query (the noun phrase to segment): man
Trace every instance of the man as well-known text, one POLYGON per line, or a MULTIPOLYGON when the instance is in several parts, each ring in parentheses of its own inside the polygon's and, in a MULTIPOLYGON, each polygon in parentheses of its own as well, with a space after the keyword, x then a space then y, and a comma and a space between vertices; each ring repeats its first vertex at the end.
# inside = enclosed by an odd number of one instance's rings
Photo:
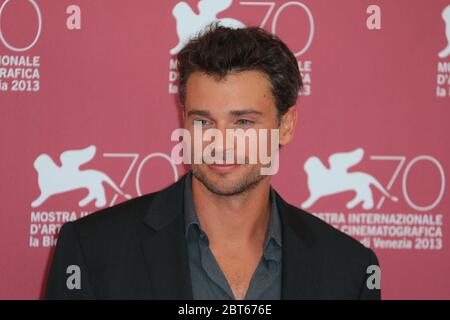
MULTIPOLYGON (((368 286, 368 266, 379 265, 374 253, 353 239, 306 212, 287 204, 270 185, 271 175, 261 175, 262 162, 249 163, 250 148, 245 148, 243 162, 210 162, 193 163, 190 171, 177 182, 162 191, 138 197, 63 226, 61 230, 49 277, 46 296, 50 298, 225 299, 378 299, 381 292, 368 286), (68 285, 68 266, 76 266, 80 271, 80 284, 76 289, 68 285)), ((296 59, 284 43, 276 37, 258 28, 231 29, 215 25, 188 43, 178 54, 178 67, 180 75, 179 94, 184 129, 192 133, 198 124, 203 129, 214 129, 224 133, 228 129, 256 130, 269 129, 277 130, 277 136, 268 134, 266 138, 283 146, 293 139, 297 114, 295 106, 302 83, 296 59)), ((258 148, 262 147, 262 139, 258 138, 258 148)), ((277 151, 270 149, 272 155, 277 151)))

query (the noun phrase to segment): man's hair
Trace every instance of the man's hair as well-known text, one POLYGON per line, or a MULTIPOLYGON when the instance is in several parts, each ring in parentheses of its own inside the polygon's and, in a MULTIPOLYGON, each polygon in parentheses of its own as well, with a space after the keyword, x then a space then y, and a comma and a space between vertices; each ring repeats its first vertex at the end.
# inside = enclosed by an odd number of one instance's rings
POLYGON ((290 107, 295 105, 300 91, 303 85, 297 61, 294 55, 289 49, 277 36, 267 32, 263 29, 258 27, 251 27, 235 29, 224 27, 214 23, 205 28, 198 36, 191 39, 177 55, 177 66, 179 74, 179 99, 182 107, 185 107, 186 91, 186 86, 189 76, 195 72, 201 72, 220 80, 231 74, 246 71, 254 70, 263 72, 269 78, 279 117, 283 115, 290 107))

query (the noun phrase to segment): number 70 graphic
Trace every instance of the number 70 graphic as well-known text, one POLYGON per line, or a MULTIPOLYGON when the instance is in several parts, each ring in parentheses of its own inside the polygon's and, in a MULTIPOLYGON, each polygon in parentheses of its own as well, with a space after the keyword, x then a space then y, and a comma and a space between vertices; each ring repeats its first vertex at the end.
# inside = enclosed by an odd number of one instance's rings
MULTIPOLYGON (((434 209, 441 201, 445 191, 445 174, 442 166, 437 159, 428 155, 420 155, 407 162, 405 169, 404 167, 407 160, 405 156, 371 156, 370 160, 387 161, 397 161, 398 164, 386 188, 388 190, 390 189, 399 177, 402 170, 404 168, 403 172, 401 176, 402 190, 404 198, 410 207, 418 211, 426 211, 434 209), (414 166, 421 161, 431 162, 438 170, 440 177, 440 190, 435 200, 430 205, 423 206, 416 204, 411 198, 408 192, 408 176, 414 166)), ((383 195, 377 204, 376 208, 380 209, 386 197, 383 195)))

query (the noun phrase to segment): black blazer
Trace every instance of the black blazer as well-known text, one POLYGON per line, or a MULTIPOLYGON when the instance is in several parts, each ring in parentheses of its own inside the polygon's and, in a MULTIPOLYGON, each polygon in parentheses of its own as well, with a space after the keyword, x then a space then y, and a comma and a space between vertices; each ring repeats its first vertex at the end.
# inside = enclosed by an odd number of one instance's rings
MULTIPOLYGON (((192 292, 188 259, 187 245, 184 234, 183 193, 185 180, 184 175, 181 179, 164 190, 129 200, 115 206, 107 208, 76 221, 67 223, 61 228, 47 283, 46 299, 192 299, 192 292), (66 273, 69 265, 80 266, 81 288, 69 290, 66 284, 68 277, 73 273, 66 273)), ((366 283, 368 266, 378 264, 375 254, 357 241, 310 214, 287 203, 276 193, 283 229, 282 242, 282 299, 380 299, 380 291, 376 289, 368 289, 366 283)))

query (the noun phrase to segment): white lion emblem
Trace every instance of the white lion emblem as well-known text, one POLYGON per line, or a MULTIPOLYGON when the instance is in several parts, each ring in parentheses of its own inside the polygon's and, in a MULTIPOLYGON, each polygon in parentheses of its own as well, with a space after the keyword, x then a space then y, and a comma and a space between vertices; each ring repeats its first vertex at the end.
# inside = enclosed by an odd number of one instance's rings
POLYGON ((445 58, 449 56, 450 54, 450 5, 448 5, 443 11, 442 13, 442 17, 445 23, 445 32, 448 44, 447 44, 446 48, 442 50, 439 54, 440 59, 441 58, 445 58))
POLYGON ((308 158, 304 165, 304 168, 307 174, 307 183, 310 193, 309 198, 302 204, 302 208, 306 209, 311 207, 316 201, 325 196, 348 191, 354 191, 357 195, 345 205, 350 210, 362 202, 362 207, 367 210, 373 208, 374 204, 372 191, 370 186, 373 185, 384 195, 393 201, 398 201, 398 198, 391 196, 377 180, 372 176, 363 172, 347 172, 349 168, 357 164, 363 159, 364 151, 361 147, 350 152, 333 154, 329 158, 329 169, 324 166, 320 159, 313 157, 308 158))
POLYGON ((111 179, 104 173, 100 171, 90 169, 80 170, 79 167, 93 159, 96 152, 96 146, 90 146, 80 150, 71 150, 63 152, 60 156, 61 166, 57 166, 50 156, 46 154, 39 155, 34 162, 34 166, 38 174, 38 183, 40 190, 40 194, 38 198, 31 203, 32 207, 37 207, 47 200, 50 196, 82 188, 86 188, 89 192, 87 196, 78 203, 80 207, 85 206, 95 199, 95 207, 102 207, 106 205, 105 191, 103 186, 103 182, 107 183, 118 193, 128 199, 132 196, 123 193, 111 179))
POLYGON ((173 9, 172 13, 176 20, 176 29, 180 43, 169 52, 173 55, 177 54, 182 49, 192 36, 194 36, 209 24, 213 22, 217 21, 219 25, 232 28, 241 28, 246 26, 241 22, 231 18, 225 18, 217 19, 217 15, 231 6, 233 0, 200 0, 197 5, 199 14, 196 14, 192 9, 189 4, 183 1, 177 3, 173 9))

